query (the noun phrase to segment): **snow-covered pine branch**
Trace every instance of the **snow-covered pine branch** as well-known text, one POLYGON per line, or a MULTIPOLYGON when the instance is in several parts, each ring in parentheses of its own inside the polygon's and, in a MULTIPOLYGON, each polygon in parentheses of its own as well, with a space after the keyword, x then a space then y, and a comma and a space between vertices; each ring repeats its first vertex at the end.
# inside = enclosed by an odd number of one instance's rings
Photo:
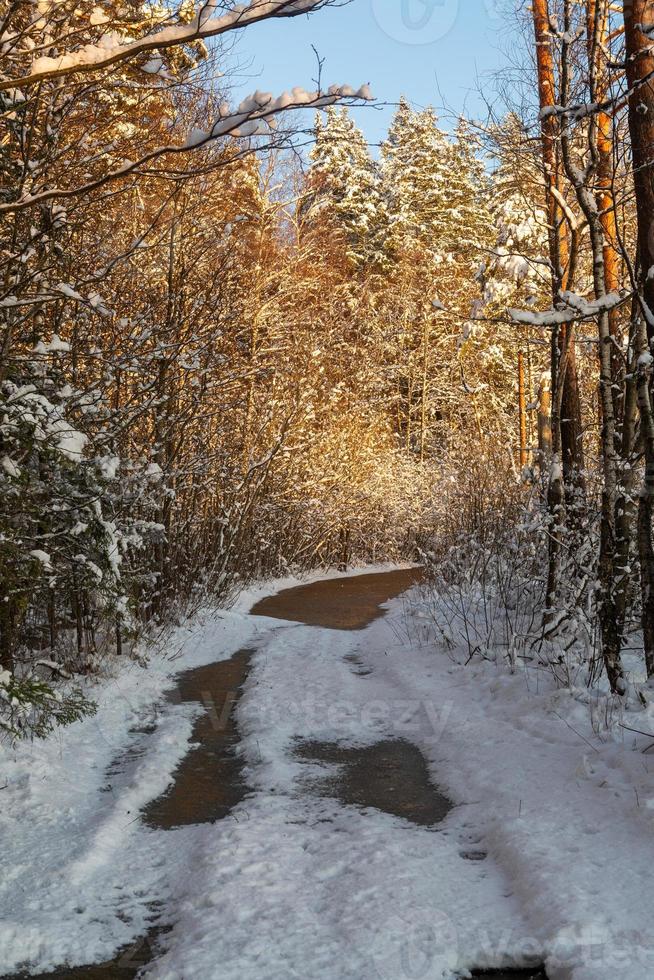
MULTIPOLYGON (((247 4, 238 4, 227 10, 216 0, 206 0, 198 4, 194 17, 187 23, 173 24, 136 39, 126 37, 112 30, 102 35, 96 43, 81 44, 77 47, 68 47, 64 41, 57 55, 40 55, 32 59, 30 71, 23 75, 12 75, 9 70, 0 80, 0 91, 26 87, 70 74, 101 70, 123 62, 127 62, 153 51, 160 51, 209 39, 272 18, 288 18, 310 13, 328 4, 331 0, 252 0, 247 4)), ((10 67, 12 51, 23 57, 28 47, 20 45, 21 35, 7 34, 0 36, 0 43, 6 46, 6 57, 10 67)), ((54 38, 50 49, 58 45, 54 38)))

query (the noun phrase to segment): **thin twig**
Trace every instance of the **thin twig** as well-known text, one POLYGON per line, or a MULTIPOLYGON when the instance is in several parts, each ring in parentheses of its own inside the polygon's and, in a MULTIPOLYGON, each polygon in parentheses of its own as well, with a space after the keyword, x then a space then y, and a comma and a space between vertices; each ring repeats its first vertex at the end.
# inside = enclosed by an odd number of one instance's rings
MULTIPOLYGON (((639 734, 650 739, 654 740, 654 734, 635 729, 620 723, 619 723, 621 728, 636 734, 639 734)), ((648 746, 641 751, 645 753, 654 748, 654 741, 648 746)))
POLYGON ((553 713, 575 734, 591 747, 595 752, 599 753, 599 750, 584 736, 580 733, 564 718, 555 711, 553 713))

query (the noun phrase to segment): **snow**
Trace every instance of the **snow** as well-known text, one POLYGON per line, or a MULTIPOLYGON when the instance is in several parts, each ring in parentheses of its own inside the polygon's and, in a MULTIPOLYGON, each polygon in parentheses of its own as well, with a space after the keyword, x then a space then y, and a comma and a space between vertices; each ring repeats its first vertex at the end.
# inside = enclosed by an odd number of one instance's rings
POLYGON ((63 353, 70 352, 70 345, 67 341, 62 341, 57 334, 53 334, 52 338, 46 346, 46 351, 50 353, 63 353))
MULTIPOLYGON (((33 384, 18 386, 7 383, 9 393, 6 399, 6 405, 11 407, 11 415, 15 419, 33 426, 35 438, 42 443, 51 439, 62 455, 74 461, 79 461, 88 442, 88 437, 73 427, 61 414, 60 410, 50 402, 48 398, 38 392, 33 384)), ((9 430, 11 423, 11 418, 6 416, 2 425, 9 430)), ((63 349, 64 345, 55 335, 53 339, 56 348, 59 340, 59 349, 63 349)), ((43 344, 43 352, 48 351, 43 344)))
POLYGON ((163 472, 159 464, 155 462, 149 462, 145 470, 145 475, 155 480, 160 480, 163 476, 163 472))
POLYGON ((113 455, 107 455, 98 460, 99 469, 104 479, 108 480, 112 480, 116 478, 120 467, 121 461, 120 457, 113 455))
POLYGON ((56 289, 68 298, 79 301, 84 301, 82 296, 72 287, 68 284, 63 282, 57 283, 56 289))
MULTIPOLYGON (((96 44, 87 44, 55 56, 39 56, 33 60, 30 73, 21 82, 34 82, 41 78, 81 69, 98 68, 156 49, 161 50, 172 46, 187 44, 199 39, 214 37, 230 30, 241 29, 252 23, 272 17, 288 17, 310 12, 321 4, 322 0, 252 0, 250 4, 237 6, 217 16, 211 15, 217 8, 217 4, 203 2, 199 4, 194 18, 188 23, 182 23, 162 28, 142 38, 134 40, 115 31, 110 31, 100 37, 96 44)), ((17 80, 12 80, 11 86, 17 85, 17 80)), ((1 87, 11 87, 3 83, 1 87)))
POLYGON ((539 313, 516 309, 509 309, 509 315, 516 322, 527 325, 540 326, 553 326, 567 323, 580 319, 590 318, 617 308, 629 299, 629 294, 623 294, 614 292, 588 302, 580 296, 569 291, 561 291, 560 296, 569 309, 552 309, 539 313))
POLYGON ((145 64, 141 66, 141 70, 150 74, 156 74, 161 72, 164 66, 162 59, 157 57, 155 57, 148 60, 145 64))
POLYGON ((50 426, 50 430, 56 435, 59 451, 68 458, 74 461, 79 461, 88 442, 88 436, 75 429, 67 422, 63 419, 55 419, 50 426))
POLYGON ((268 134, 268 122, 281 112, 304 107, 320 108, 329 106, 346 98, 353 98, 368 102, 374 98, 368 85, 363 85, 356 91, 349 85, 331 85, 326 95, 318 90, 310 92, 298 86, 274 98, 271 93, 258 91, 246 97, 238 106, 235 112, 231 112, 227 106, 221 107, 221 114, 208 131, 193 127, 185 140, 185 147, 191 149, 204 145, 209 141, 228 134, 239 138, 268 134))
POLYGON ((51 556, 43 550, 39 549, 35 549, 30 551, 30 555, 36 559, 44 565, 47 569, 51 569, 51 556))
MULTIPOLYGON (((374 810, 364 811, 309 796, 298 797, 298 790, 313 768, 292 759, 288 750, 297 736, 371 744, 385 736, 422 738, 437 744, 448 715, 439 708, 418 718, 424 695, 388 686, 388 677, 360 679, 342 657, 359 649, 360 637, 295 627, 275 632, 255 657, 255 668, 239 711, 250 784, 257 792, 243 807, 243 818, 225 827, 223 848, 210 851, 195 886, 202 895, 212 894, 210 907, 198 915, 198 897, 193 889, 181 897, 179 922, 171 937, 171 951, 158 963, 156 975, 162 979, 211 977, 215 962, 221 963, 220 979, 303 977, 310 963, 312 980, 374 980, 382 969, 395 979, 408 937, 421 923, 437 927, 429 976, 450 976, 453 968, 485 961, 484 941, 500 943, 520 919, 517 903, 503 896, 508 887, 501 875, 488 876, 482 864, 463 861, 458 853, 468 834, 468 814, 462 811, 438 834, 374 810)), ((388 622, 366 630, 366 653, 383 659, 394 637, 388 622)), ((509 937, 507 951, 517 951, 509 937)))
POLYGON ((16 479, 20 477, 20 468, 11 458, 6 455, 2 459, 1 464, 3 469, 7 474, 9 476, 16 479))
POLYGON ((36 969, 101 960, 148 930, 156 902, 173 931, 163 937, 163 953, 146 973, 152 980, 278 980, 311 975, 311 980, 402 980, 406 975, 448 980, 474 966, 507 964, 545 956, 551 980, 641 980, 654 974, 654 945, 650 921, 654 776, 643 738, 622 732, 622 739, 600 728, 588 691, 559 691, 548 674, 526 667, 512 674, 500 664, 474 661, 465 667, 466 653, 445 650, 429 635, 430 607, 394 601, 386 618, 357 633, 324 630, 246 615, 254 599, 295 583, 290 579, 247 591, 229 611, 203 614, 173 633, 147 670, 131 662, 95 686, 99 712, 45 740, 0 750, 2 852, 0 856, 0 973, 29 961, 36 969), (238 712, 250 796, 223 822, 168 831, 148 830, 136 818, 140 807, 164 790, 186 749, 196 706, 161 701, 175 671, 224 659, 243 646, 254 647, 253 666, 238 712), (298 736, 365 746, 387 737, 409 739, 421 748, 436 784, 457 804, 436 832, 374 810, 364 811, 310 794, 306 779, 325 773, 323 765, 297 761, 289 750, 298 736), (373 673, 358 677, 344 657, 355 653, 373 673), (129 753, 126 771, 108 776, 110 762, 129 753), (473 848, 489 852, 485 861, 464 860, 460 852, 473 848))
POLYGON ((562 290, 560 294, 562 299, 567 305, 576 310, 584 317, 591 317, 596 315, 600 312, 613 310, 623 303, 629 298, 629 294, 625 293, 613 292, 599 298, 589 301, 578 295, 570 291, 562 290))
POLYGON ((109 21, 109 18, 105 12, 99 7, 94 7, 89 18, 89 23, 94 26, 100 25, 109 21))

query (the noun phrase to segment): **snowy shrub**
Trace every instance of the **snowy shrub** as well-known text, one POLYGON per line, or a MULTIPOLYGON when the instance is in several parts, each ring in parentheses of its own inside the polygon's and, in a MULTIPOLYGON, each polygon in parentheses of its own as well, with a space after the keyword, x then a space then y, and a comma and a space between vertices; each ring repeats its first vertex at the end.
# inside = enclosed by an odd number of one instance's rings
POLYGON ((0 741, 4 737, 10 739, 29 737, 44 737, 57 726, 69 724, 95 713, 96 707, 78 688, 70 687, 64 690, 56 689, 50 684, 33 676, 20 679, 6 671, 0 671, 0 741))
POLYGON ((421 599, 423 627, 429 621, 434 637, 466 655, 465 659, 481 658, 502 661, 515 668, 519 663, 545 668, 564 686, 596 682, 598 674, 594 578, 597 526, 592 522, 566 539, 565 558, 559 588, 550 607, 546 601, 550 521, 539 483, 522 483, 507 473, 497 452, 491 448, 478 456, 466 474, 458 473, 442 483, 447 490, 442 501, 444 514, 432 539, 425 545, 424 558, 428 573, 428 586, 421 599))

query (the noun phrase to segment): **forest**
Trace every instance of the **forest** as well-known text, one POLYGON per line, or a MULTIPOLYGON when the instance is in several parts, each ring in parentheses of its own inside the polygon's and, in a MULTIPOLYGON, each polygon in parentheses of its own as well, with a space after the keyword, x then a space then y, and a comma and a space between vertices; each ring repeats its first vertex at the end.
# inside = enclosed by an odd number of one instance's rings
MULTIPOLYGON (((499 66, 476 81, 476 112, 442 105, 435 85, 419 102, 404 86, 407 49, 393 68, 394 99, 379 99, 364 58, 334 84, 319 41, 331 16, 352 26, 385 22, 377 0, 0 0, 0 827, 0 975, 4 978, 203 980, 447 980, 480 977, 564 980, 650 980, 654 972, 650 922, 653 788, 648 767, 654 732, 654 0, 489 0, 483 6, 506 41, 499 66), (290 67, 285 91, 243 89, 249 39, 271 26, 290 67), (315 24, 315 79, 295 78, 290 23, 315 24), (374 113, 389 121, 379 141, 368 136, 374 113)), ((483 15, 461 0, 403 0, 396 49, 434 18, 469 18, 470 45, 483 15)), ((445 27, 414 56, 437 60, 453 36, 445 27)))
POLYGON ((605 673, 614 693, 627 692, 620 652, 634 632, 641 636, 649 674, 654 673, 654 436, 650 351, 654 318, 650 115, 654 109, 647 3, 536 3, 519 11, 524 58, 501 77, 506 111, 443 130, 435 113, 400 100, 380 153, 373 155, 347 108, 373 98, 369 85, 254 93, 234 105, 219 65, 232 37, 262 19, 296 17, 325 3, 256 1, 246 7, 202 6, 8 2, 2 14, 2 293, 1 562, 0 649, 4 730, 16 734, 75 717, 85 706, 70 679, 99 671, 209 596, 223 604, 246 582, 301 569, 400 559, 428 561, 447 587, 518 596, 510 655, 536 646, 545 659, 583 661, 591 679, 605 673))

